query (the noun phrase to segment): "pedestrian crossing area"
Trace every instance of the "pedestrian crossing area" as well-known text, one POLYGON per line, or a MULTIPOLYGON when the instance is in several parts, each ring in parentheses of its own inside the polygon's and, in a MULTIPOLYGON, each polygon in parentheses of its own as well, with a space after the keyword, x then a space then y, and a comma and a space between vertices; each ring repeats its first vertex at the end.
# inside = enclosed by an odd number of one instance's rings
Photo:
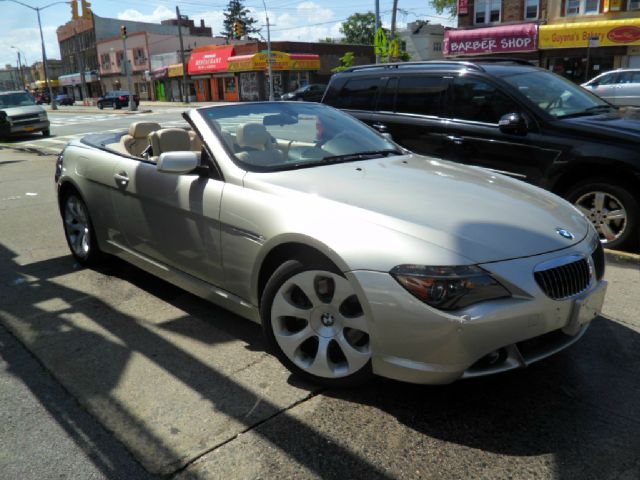
MULTIPOLYGON (((55 125, 52 121, 52 128, 53 136, 40 139, 38 135, 0 142, 0 148, 8 148, 23 151, 37 153, 43 155, 56 155, 61 152, 68 143, 74 140, 78 140, 88 135, 96 134, 115 133, 124 132, 127 127, 122 127, 111 129, 106 129, 67 135, 55 135, 55 125)), ((164 128, 175 127, 182 128, 188 126, 184 120, 173 120, 171 121, 163 121, 162 124, 164 128)), ((94 122, 96 116, 93 115, 89 117, 94 122)))
POLYGON ((114 114, 96 114, 74 115, 65 114, 63 115, 49 115, 49 120, 52 127, 58 127, 82 124, 105 121, 114 119, 114 114))

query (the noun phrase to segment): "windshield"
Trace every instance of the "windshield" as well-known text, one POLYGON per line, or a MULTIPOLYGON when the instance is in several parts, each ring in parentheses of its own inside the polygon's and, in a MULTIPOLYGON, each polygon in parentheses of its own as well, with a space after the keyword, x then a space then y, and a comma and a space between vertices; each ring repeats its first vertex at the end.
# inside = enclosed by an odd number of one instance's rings
POLYGON ((0 94, 0 108, 8 108, 15 107, 30 106, 35 105, 35 101, 30 95, 25 92, 16 92, 12 93, 0 94))
POLYGON ((548 72, 538 71, 528 71, 520 73, 512 73, 501 78, 517 89, 540 108, 557 118, 561 118, 569 116, 584 115, 605 111, 612 107, 606 102, 588 91, 557 75, 548 72))
POLYGON ((254 103, 207 108, 199 110, 212 129, 219 134, 236 160, 249 170, 280 170, 315 166, 323 164, 378 158, 402 153, 398 146, 352 117, 325 105, 305 103, 254 103))

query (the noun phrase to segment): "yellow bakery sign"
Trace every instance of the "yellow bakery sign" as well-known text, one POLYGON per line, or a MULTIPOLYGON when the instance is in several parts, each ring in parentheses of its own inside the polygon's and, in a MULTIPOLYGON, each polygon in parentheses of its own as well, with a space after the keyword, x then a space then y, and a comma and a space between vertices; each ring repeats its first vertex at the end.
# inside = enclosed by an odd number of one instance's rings
MULTIPOLYGON (((295 58, 297 55, 292 55, 282 52, 272 51, 272 70, 278 71, 285 70, 316 70, 320 68, 319 56, 311 55, 305 57, 316 57, 314 58, 295 58)), ((261 52, 251 55, 246 55, 235 57, 230 57, 228 61, 228 71, 232 72, 245 71, 262 71, 268 69, 267 53, 261 52)))
POLYGON ((591 46, 607 46, 640 45, 640 18, 634 19, 556 24, 548 25, 539 26, 539 49, 568 48, 587 48, 591 42, 591 46))

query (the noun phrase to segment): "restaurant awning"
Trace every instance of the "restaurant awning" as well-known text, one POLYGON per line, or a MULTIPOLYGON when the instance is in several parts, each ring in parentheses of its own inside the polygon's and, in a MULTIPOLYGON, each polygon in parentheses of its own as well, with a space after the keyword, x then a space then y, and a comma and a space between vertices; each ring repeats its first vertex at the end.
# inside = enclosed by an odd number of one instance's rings
MULTIPOLYGON (((313 54, 298 54, 272 51, 272 70, 280 71, 285 70, 318 70, 320 67, 320 60, 319 55, 313 54)), ((268 69, 267 52, 263 51, 256 54, 236 56, 229 58, 228 63, 228 70, 233 72, 242 71, 265 71, 268 69)))
POLYGON ((156 68, 150 71, 150 76, 152 80, 158 80, 166 78, 168 70, 168 66, 164 66, 162 67, 156 68))
POLYGON ((476 55, 535 51, 537 47, 538 28, 536 24, 530 23, 526 24, 511 25, 463 30, 445 30, 443 52, 445 56, 476 55))
POLYGON ((588 48, 589 40, 593 39, 590 46, 609 46, 640 45, 640 18, 628 18, 630 19, 602 21, 567 23, 540 26, 539 49, 568 48, 588 48))
POLYGON ((188 75, 198 75, 210 73, 214 73, 227 71, 227 61, 233 54, 233 46, 212 46, 205 49, 192 52, 188 65, 188 75))

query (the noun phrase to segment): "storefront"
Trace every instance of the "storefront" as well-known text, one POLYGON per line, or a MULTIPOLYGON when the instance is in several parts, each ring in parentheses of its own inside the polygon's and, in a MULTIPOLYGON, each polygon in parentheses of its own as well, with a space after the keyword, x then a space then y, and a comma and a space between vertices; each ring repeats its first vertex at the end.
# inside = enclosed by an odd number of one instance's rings
POLYGON ((640 18, 545 25, 539 27, 539 46, 545 66, 556 73, 560 74, 576 82, 581 83, 603 72, 616 68, 640 64, 640 30, 640 18))
POLYGON ((533 23, 461 30, 446 30, 444 35, 443 52, 444 56, 451 57, 502 54, 511 54, 518 53, 518 57, 536 61, 538 57, 537 51, 538 45, 538 25, 533 23))
POLYGON ((164 66, 150 71, 150 75, 153 86, 153 95, 154 100, 159 101, 167 101, 168 99, 167 90, 168 92, 168 67, 164 66))
MULTIPOLYGON (((274 95, 277 99, 284 93, 311 82, 314 73, 320 69, 320 57, 315 54, 294 54, 272 51, 272 66, 274 95)), ((264 100, 269 98, 269 86, 267 53, 263 51, 256 54, 236 56, 228 59, 228 71, 237 73, 239 77, 240 91, 240 100, 247 101, 264 100)))
MULTIPOLYGON (((72 73, 74 74, 63 75, 58 77, 59 85, 63 88, 64 92, 77 100, 83 100, 82 89, 82 81, 80 73, 72 73)), ((98 97, 102 95, 102 89, 100 85, 100 78, 97 72, 91 71, 84 74, 87 91, 87 96, 90 98, 98 97)))
POLYGON ((228 60, 233 54, 233 46, 223 45, 225 46, 216 46, 200 47, 194 50, 191 55, 188 66, 188 73, 190 77, 194 82, 196 99, 198 101, 238 101, 238 95, 235 76, 228 72, 228 60))

